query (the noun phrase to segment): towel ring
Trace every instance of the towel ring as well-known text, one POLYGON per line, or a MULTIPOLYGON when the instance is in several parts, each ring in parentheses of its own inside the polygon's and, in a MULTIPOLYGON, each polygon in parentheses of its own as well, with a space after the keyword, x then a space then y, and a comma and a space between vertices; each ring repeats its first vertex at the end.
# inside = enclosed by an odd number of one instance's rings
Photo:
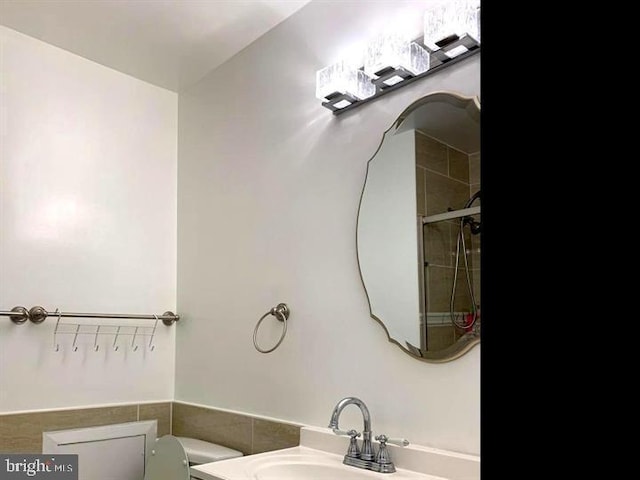
POLYGON ((275 350, 281 343, 286 335, 287 327, 287 321, 290 311, 287 305, 283 303, 279 303, 277 306, 272 308, 261 317, 257 323, 253 335, 253 340, 254 346, 260 353, 269 353, 275 350), (261 323, 268 315, 274 315, 279 321, 283 322, 283 327, 282 334, 278 342, 271 349, 265 350, 259 347, 257 340, 257 333, 261 323))

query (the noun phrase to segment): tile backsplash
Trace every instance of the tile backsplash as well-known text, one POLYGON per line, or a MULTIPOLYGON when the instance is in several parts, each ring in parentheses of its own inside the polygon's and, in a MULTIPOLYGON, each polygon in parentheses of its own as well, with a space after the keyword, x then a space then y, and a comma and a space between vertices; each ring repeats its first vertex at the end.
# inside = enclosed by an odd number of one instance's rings
POLYGON ((300 427, 292 424, 278 422, 220 410, 177 402, 150 403, 76 409, 54 410, 12 414, 0 414, 0 453, 42 453, 42 432, 157 419, 158 424, 157 437, 168 434, 191 437, 215 443, 241 451, 246 455, 290 447, 299 445, 300 435, 300 427))
POLYGON ((8 414, 0 415, 0 453, 42 453, 42 432, 53 431, 138 421, 138 405, 119 406, 63 410, 40 411, 31 413, 8 414))
POLYGON ((265 452, 299 445, 300 437, 300 426, 272 421, 241 414, 218 410, 211 408, 191 405, 179 402, 173 402, 173 435, 191 437, 219 444, 241 451, 246 455, 265 452))

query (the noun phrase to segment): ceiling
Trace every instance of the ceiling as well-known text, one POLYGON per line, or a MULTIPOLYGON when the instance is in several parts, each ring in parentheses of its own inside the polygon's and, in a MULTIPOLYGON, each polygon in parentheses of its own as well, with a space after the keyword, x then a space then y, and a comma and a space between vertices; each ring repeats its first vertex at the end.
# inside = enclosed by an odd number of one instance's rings
POLYGON ((170 90, 179 91, 193 84, 309 2, 309 0, 30 0, 0 0, 0 24, 117 70, 170 90))

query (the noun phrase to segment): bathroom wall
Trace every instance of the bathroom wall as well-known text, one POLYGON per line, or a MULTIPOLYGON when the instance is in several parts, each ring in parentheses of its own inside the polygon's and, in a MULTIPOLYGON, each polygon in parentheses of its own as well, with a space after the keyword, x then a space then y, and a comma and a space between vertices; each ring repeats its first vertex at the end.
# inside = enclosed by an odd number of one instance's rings
MULTIPOLYGON (((126 313, 158 313, 175 309, 176 279, 177 95, 9 29, 0 26, 0 265, 0 310, 40 305, 51 311, 126 313)), ((129 346, 132 337, 121 337, 117 353, 111 348, 113 337, 101 337, 95 353, 92 335, 80 335, 76 353, 71 350, 73 335, 59 336, 60 351, 54 352, 53 332, 56 321, 51 317, 41 324, 14 325, 7 317, 0 317, 0 413, 88 406, 168 401, 173 399, 175 352, 175 327, 159 326, 153 353, 143 346, 135 353, 129 346)))
MULTIPOLYGON (((313 1, 213 72, 179 97, 178 280, 178 309, 186 318, 177 330, 176 400, 303 424, 327 426, 333 406, 344 396, 360 396, 370 408, 374 432, 406 437, 415 443, 472 453, 480 451, 480 346, 451 363, 429 364, 413 359, 389 342, 382 327, 370 317, 366 296, 358 271, 355 236, 357 210, 368 161, 375 152, 386 129, 411 101, 436 90, 455 90, 467 95, 479 94, 479 55, 342 116, 333 116, 315 97, 315 71, 333 62, 350 47, 371 37, 376 28, 393 21, 402 11, 413 9, 414 26, 420 23, 425 2, 382 1, 378 2, 333 2, 313 1), (252 334, 259 317, 280 301, 292 308, 287 335, 280 347, 270 354, 259 354, 253 347, 252 334)), ((265 347, 276 342, 282 325, 270 317, 263 324, 259 339, 265 347)), ((362 428, 357 407, 348 407, 343 415, 340 426, 362 428)))

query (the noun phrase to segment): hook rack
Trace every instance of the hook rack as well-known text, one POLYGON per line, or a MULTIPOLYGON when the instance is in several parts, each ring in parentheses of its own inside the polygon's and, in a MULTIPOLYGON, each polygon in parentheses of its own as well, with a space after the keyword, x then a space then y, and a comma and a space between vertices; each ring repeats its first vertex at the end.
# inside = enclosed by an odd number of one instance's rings
POLYGON ((139 339, 149 337, 149 343, 145 341, 142 345, 148 346, 149 351, 155 351, 154 339, 157 329, 158 319, 151 325, 109 325, 101 324, 95 325, 79 323, 67 323, 57 320, 53 335, 53 347, 56 352, 61 351, 59 340, 59 336, 64 335, 73 335, 73 341, 71 345, 71 349, 74 353, 78 351, 79 338, 82 336, 93 336, 92 350, 96 352, 100 351, 99 337, 106 336, 112 336, 113 340, 112 347, 115 352, 120 350, 118 340, 124 337, 132 336, 130 344, 131 351, 136 352, 140 350, 140 346, 139 339))
POLYGON ((42 323, 49 315, 60 317, 79 318, 95 318, 128 319, 161 320, 165 325, 169 326, 180 320, 180 316, 170 311, 166 311, 162 315, 148 314, 117 314, 95 313, 87 313, 59 312, 57 308, 55 312, 50 313, 41 306, 35 306, 28 310, 24 307, 20 306, 16 306, 10 311, 0 311, 0 316, 6 316, 10 317, 11 321, 16 324, 22 324, 29 320, 36 324, 42 323))
POLYGON ((58 341, 58 335, 73 335, 72 351, 78 352, 78 336, 83 335, 90 335, 94 336, 93 349, 97 353, 100 349, 98 338, 105 335, 114 337, 112 347, 114 351, 119 351, 118 338, 125 336, 132 336, 131 345, 131 351, 138 352, 140 346, 136 339, 149 337, 148 348, 150 352, 155 350, 154 338, 156 334, 159 321, 169 326, 180 320, 179 316, 170 311, 166 311, 161 315, 84 313, 61 312, 57 309, 50 313, 41 306, 35 306, 28 310, 21 306, 16 306, 10 311, 0 311, 0 316, 8 316, 14 324, 23 324, 28 320, 36 324, 40 324, 49 316, 56 317, 56 322, 53 334, 53 346, 55 353, 61 350, 58 341), (64 318, 122 319, 147 320, 154 320, 153 325, 113 325, 103 324, 71 323, 60 321, 64 318))

